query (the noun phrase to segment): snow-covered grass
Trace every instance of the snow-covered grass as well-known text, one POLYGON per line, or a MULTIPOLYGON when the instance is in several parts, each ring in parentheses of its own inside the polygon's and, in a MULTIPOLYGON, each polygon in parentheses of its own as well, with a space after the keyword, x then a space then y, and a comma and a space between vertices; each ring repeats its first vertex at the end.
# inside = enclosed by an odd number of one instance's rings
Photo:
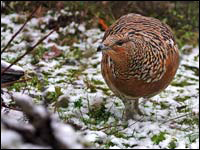
MULTIPOLYGON (((97 148, 133 148, 138 149, 149 148, 188 148, 195 149, 199 148, 199 58, 199 47, 194 48, 187 54, 182 54, 182 58, 178 71, 174 80, 164 91, 148 100, 141 99, 140 107, 147 115, 142 118, 138 121, 133 120, 129 120, 127 124, 121 121, 124 108, 122 101, 118 98, 109 90, 102 77, 100 64, 101 58, 101 53, 96 52, 97 45, 100 43, 104 33, 98 29, 86 29, 85 24, 78 24, 73 22, 64 28, 59 28, 59 33, 55 32, 39 46, 35 49, 34 53, 28 55, 18 62, 18 65, 24 68, 27 75, 33 79, 24 83, 18 83, 8 88, 8 91, 18 91, 31 96, 36 103, 48 103, 49 109, 53 112, 64 122, 71 122, 80 127, 78 133, 97 148), (50 53, 54 46, 63 53, 59 56, 51 59, 42 59, 45 52, 50 53), (80 35, 74 35, 77 29, 80 35), (60 34, 64 35, 61 39, 60 34), (64 44, 60 44, 62 40, 64 44)), ((1 56, 2 59, 11 62, 24 53, 27 47, 49 32, 51 30, 44 29, 51 18, 55 18, 57 14, 52 17, 49 12, 46 16, 39 18, 33 18, 27 25, 24 32, 20 33, 15 40, 13 45, 1 56), (42 19, 42 24, 39 29, 38 24, 42 19)), ((15 14, 9 15, 1 15, 1 22, 1 47, 3 47, 22 24, 16 24, 17 19, 25 17, 15 14)), ((20 140, 20 136, 15 133, 11 136, 10 130, 1 133, 1 144, 15 145, 16 141, 20 140)), ((23 148, 27 143, 19 142, 23 148)), ((68 13, 63 9, 62 13, 68 13)), ((64 132, 59 135, 63 136, 64 132)))

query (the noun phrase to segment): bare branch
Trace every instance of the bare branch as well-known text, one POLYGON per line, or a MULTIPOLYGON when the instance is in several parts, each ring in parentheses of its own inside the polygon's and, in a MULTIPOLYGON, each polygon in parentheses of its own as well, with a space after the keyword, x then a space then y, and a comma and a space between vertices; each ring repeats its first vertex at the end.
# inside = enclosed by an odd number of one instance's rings
POLYGON ((6 87, 15 83, 25 82, 29 80, 31 80, 31 78, 27 78, 29 79, 25 79, 14 81, 9 82, 5 83, 1 83, 1 87, 6 87))
POLYGON ((25 26, 29 20, 33 17, 34 13, 38 10, 39 7, 37 7, 30 15, 25 22, 18 31, 14 34, 6 45, 1 52, 1 54, 5 51, 10 44, 14 39, 21 31, 25 26))
POLYGON ((55 29, 53 30, 47 34, 47 35, 42 38, 33 46, 28 49, 23 55, 19 57, 11 64, 1 72, 1 75, 6 71, 12 66, 18 62, 20 60, 26 55, 35 49, 35 47, 36 47, 49 36, 55 31, 55 29))

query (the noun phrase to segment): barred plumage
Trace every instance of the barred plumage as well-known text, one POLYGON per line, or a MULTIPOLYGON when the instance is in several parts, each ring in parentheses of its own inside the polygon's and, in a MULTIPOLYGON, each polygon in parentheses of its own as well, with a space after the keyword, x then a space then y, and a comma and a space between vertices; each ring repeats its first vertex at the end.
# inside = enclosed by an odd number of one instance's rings
MULTIPOLYGON (((112 25, 108 29, 105 33, 103 38, 102 45, 98 48, 103 50, 102 67, 102 73, 105 80, 108 85, 113 92, 118 96, 122 97, 125 104, 128 101, 133 100, 133 103, 137 103, 139 97, 150 97, 155 95, 167 87, 173 78, 177 70, 179 63, 179 57, 178 48, 171 30, 167 25, 154 18, 141 16, 142 15, 134 14, 132 13, 121 17, 112 25)), ((128 113, 127 117, 130 118, 130 113, 128 113)), ((133 109, 138 109, 135 105, 133 109)), ((135 111, 140 111, 138 110, 132 110, 135 111)))

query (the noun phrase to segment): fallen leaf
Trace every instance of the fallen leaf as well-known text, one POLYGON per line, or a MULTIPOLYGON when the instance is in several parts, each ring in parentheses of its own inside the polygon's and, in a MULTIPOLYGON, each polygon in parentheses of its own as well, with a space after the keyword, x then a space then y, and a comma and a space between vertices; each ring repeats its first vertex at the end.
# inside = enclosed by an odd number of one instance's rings
POLYGON ((60 56, 62 53, 61 49, 60 51, 55 45, 53 46, 52 46, 50 51, 44 53, 43 55, 43 59, 47 60, 50 59, 60 56))
POLYGON ((106 29, 107 31, 108 27, 103 19, 100 18, 99 17, 98 22, 105 31, 106 29))

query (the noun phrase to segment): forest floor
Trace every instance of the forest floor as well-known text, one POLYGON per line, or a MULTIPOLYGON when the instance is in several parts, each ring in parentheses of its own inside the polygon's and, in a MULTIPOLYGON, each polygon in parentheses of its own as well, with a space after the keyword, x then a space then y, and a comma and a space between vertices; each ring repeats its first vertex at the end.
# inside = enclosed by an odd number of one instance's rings
MULTIPOLYGON (((125 124, 121 121, 124 108, 122 101, 111 92, 105 83, 101 74, 101 67, 100 65, 102 54, 96 51, 98 44, 101 42, 104 32, 97 28, 88 29, 84 23, 79 24, 75 22, 71 22, 68 26, 59 28, 59 31, 52 34, 37 47, 32 53, 27 55, 16 64, 23 68, 26 72, 26 78, 32 78, 25 83, 17 83, 4 90, 10 93, 15 92, 20 92, 31 96, 36 104, 44 104, 44 99, 50 111, 56 115, 65 123, 71 122, 80 127, 79 132, 94 148, 133 148, 137 149, 144 148, 154 149, 161 148, 184 148, 199 149, 199 47, 192 47, 186 43, 182 50, 180 66, 176 75, 172 83, 162 92, 147 101, 141 98, 139 107, 146 115, 138 121, 130 120, 125 124)), ((23 31, 17 37, 9 48, 0 57, 7 62, 12 62, 26 51, 28 46, 36 42, 50 31, 47 27, 50 19, 56 18, 58 14, 53 15, 50 10, 45 16, 31 19, 28 23, 23 31)), ((1 15, 1 47, 3 47, 17 30, 21 27, 24 16, 17 14, 1 15)), ((14 118, 20 122, 23 121, 22 116, 14 113, 15 111, 10 110, 11 114, 9 116, 14 118)), ((5 143, 13 139, 2 132, 1 137, 7 140, 1 141, 1 145, 6 145, 5 143)), ((10 102, 9 96, 4 95, 7 104, 10 102)), ((61 11, 65 14, 71 13, 66 10, 61 11)), ((12 147, 12 141, 10 146, 12 147)))

